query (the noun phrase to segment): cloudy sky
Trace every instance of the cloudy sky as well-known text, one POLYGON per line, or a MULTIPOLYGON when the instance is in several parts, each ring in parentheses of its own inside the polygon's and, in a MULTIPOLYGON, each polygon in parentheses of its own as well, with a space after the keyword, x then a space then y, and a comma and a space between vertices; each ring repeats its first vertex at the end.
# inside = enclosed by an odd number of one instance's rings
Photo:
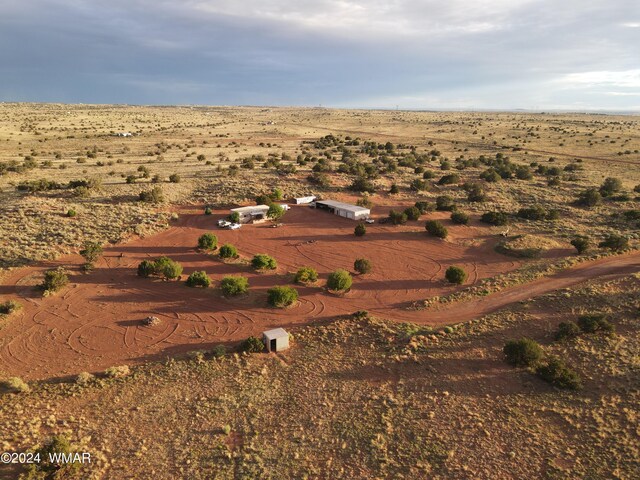
POLYGON ((342 107, 440 109, 505 109, 640 110, 640 0, 1 0, 0 5, 0 100, 99 103, 255 105, 317 105, 342 107))

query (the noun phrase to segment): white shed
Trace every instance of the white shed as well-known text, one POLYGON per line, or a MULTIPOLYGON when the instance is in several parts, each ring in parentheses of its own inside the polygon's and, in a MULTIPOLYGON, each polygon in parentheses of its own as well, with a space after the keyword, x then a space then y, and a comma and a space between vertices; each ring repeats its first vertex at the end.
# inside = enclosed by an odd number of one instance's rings
POLYGON ((330 200, 318 200, 316 203, 316 208, 326 210, 336 215, 354 220, 364 220, 370 217, 370 209, 342 202, 330 200))
POLYGON ((316 197, 314 196, 307 196, 303 197, 298 197, 294 199, 296 204, 308 204, 316 200, 316 197))
POLYGON ((288 349, 289 347, 289 335, 287 331, 282 328, 277 328, 263 332, 263 340, 265 343, 268 352, 276 352, 288 349))

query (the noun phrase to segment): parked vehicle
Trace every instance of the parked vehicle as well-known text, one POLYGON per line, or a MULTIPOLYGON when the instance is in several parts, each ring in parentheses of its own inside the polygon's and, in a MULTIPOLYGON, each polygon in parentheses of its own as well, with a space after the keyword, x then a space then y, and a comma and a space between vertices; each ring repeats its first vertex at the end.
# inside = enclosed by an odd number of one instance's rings
POLYGON ((281 207, 286 211, 290 210, 290 206, 287 204, 277 204, 281 207))
POLYGON ((378 223, 383 224, 387 223, 391 220, 387 217, 383 217, 378 220, 378 223))
POLYGON ((217 223, 217 225, 221 228, 228 228, 231 224, 232 223, 228 221, 223 219, 219 219, 217 223))
POLYGON ((237 223, 231 223, 228 227, 229 229, 234 230, 239 229, 241 228, 241 224, 237 223))
POLYGON ((375 220, 369 217, 364 220, 366 222, 364 223, 370 224, 374 224, 375 222, 375 220))

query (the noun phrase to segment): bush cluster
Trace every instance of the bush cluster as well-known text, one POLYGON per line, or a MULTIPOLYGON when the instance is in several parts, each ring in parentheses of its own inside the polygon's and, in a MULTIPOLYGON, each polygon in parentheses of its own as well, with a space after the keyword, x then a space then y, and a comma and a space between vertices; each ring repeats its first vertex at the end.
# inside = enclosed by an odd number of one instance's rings
POLYGON ((169 280, 178 278, 182 275, 183 267, 177 262, 165 256, 161 256, 154 261, 145 260, 140 263, 137 270, 139 276, 143 277, 160 276, 169 280))
POLYGON ((450 266, 445 273, 445 278, 451 283, 458 284, 463 284, 467 277, 467 273, 461 268, 456 266, 450 266))
POLYGON ((275 259, 268 255, 264 254, 256 254, 253 258, 251 263, 253 268, 257 270, 273 270, 277 268, 277 263, 275 259))

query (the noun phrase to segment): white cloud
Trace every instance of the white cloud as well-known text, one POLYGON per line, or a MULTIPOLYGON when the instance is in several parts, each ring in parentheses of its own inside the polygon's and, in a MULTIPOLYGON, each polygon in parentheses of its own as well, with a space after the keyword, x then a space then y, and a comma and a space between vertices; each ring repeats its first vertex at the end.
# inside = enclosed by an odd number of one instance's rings
POLYGON ((602 86, 610 86, 628 88, 640 88, 640 69, 633 69, 622 71, 594 71, 568 74, 559 79, 559 82, 571 86, 589 86, 593 87, 602 86))

